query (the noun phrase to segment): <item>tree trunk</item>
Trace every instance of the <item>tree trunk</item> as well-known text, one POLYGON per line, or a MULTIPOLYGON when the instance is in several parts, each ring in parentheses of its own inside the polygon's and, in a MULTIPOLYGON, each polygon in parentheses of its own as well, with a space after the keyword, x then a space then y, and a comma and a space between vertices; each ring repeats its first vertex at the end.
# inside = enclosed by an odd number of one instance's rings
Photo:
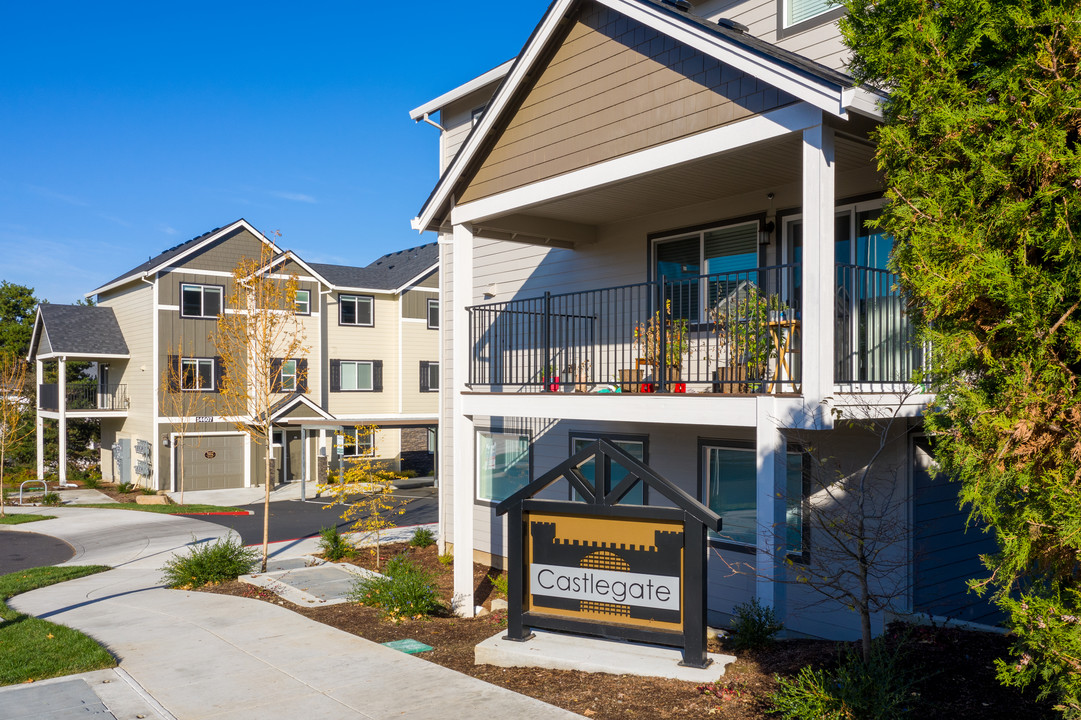
POLYGON ((271 485, 271 473, 272 455, 273 449, 272 445, 273 433, 272 426, 266 425, 265 474, 264 480, 265 488, 264 510, 263 531, 263 540, 261 572, 265 573, 267 569, 269 537, 269 516, 271 485))
POLYGON ((5 494, 3 482, 3 471, 6 453, 6 447, 0 447, 0 517, 6 517, 5 498, 5 494))

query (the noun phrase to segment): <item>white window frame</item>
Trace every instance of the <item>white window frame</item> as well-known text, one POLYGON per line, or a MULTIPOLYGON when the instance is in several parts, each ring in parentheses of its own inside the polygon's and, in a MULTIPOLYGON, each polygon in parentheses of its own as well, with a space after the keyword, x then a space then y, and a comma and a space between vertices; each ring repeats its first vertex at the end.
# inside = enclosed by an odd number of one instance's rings
POLYGON ((374 296, 368 295, 349 295, 343 294, 339 296, 339 325, 347 326, 370 327, 374 327, 374 296), (345 305, 351 302, 354 306, 354 316, 357 322, 347 322, 343 320, 343 313, 345 305), (368 306, 369 318, 369 322, 360 322, 360 306, 362 301, 366 302, 368 306))
POLYGON ((439 329, 440 325, 439 306, 439 299, 427 299, 427 311, 426 316, 428 329, 439 329), (432 322, 433 316, 433 308, 434 312, 435 323, 432 322))
MULTIPOLYGON (((515 438, 520 442, 525 440, 525 451, 528 467, 525 485, 532 480, 532 461, 533 451, 531 438, 529 434, 524 432, 481 430, 477 430, 474 445, 477 460, 474 480, 475 496, 479 502, 496 504, 505 498, 487 497, 482 493, 481 480, 481 473, 487 461, 482 448, 482 442, 485 437, 515 438)), ((491 458, 494 465, 496 457, 494 453, 491 458)))
POLYGON ((180 387, 183 392, 213 392, 216 390, 215 383, 215 377, 216 373, 215 360, 212 358, 180 358, 180 387), (186 387, 186 380, 188 376, 185 367, 187 366, 194 366, 194 373, 193 377, 199 380, 203 377, 199 367, 205 366, 209 368, 209 387, 186 387))
POLYGON ((188 318, 217 318, 218 314, 224 311, 224 287, 219 285, 210 285, 195 283, 181 283, 180 288, 180 297, 179 308, 181 317, 188 318), (184 298, 185 290, 194 289, 199 291, 200 295, 200 314, 197 315, 185 313, 185 302, 184 298), (211 315, 206 315, 206 296, 208 291, 218 294, 218 304, 219 312, 211 315))
POLYGON ((339 380, 339 391, 346 392, 370 392, 374 390, 374 362, 370 361, 361 361, 341 360, 339 365, 340 369, 339 380), (357 387, 349 388, 345 388, 344 377, 345 377, 344 368, 347 364, 355 367, 355 377, 357 380, 357 387), (360 378, 359 367, 365 364, 369 369, 369 383, 368 387, 360 387, 359 378, 360 378))
POLYGON ((343 450, 344 448, 343 457, 371 457, 375 455, 375 431, 365 434, 364 438, 365 442, 361 444, 361 428, 350 428, 352 429, 343 430, 342 434, 346 438, 352 437, 353 441, 352 447, 348 442, 344 443, 343 450))
POLYGON ((293 359, 282 360, 280 372, 280 388, 282 392, 293 392, 296 390, 298 377, 297 368, 297 361, 293 359))
POLYGON ((777 0, 777 39, 781 39, 827 23, 843 16, 845 12, 844 7, 835 4, 826 6, 816 13, 795 22, 789 21, 793 0, 777 0))
POLYGON ((294 301, 295 309, 293 314, 300 315, 311 315, 310 296, 310 291, 305 289, 297 289, 294 301), (305 300, 301 301, 301 293, 304 297, 305 300))

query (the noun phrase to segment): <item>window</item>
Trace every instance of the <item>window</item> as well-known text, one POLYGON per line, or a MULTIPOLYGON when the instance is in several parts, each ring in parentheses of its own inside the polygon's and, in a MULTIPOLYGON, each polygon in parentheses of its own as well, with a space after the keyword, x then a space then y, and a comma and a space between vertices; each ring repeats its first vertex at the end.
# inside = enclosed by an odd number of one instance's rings
POLYGON ((310 290, 297 290, 295 298, 295 314, 302 315, 308 315, 311 313, 310 306, 310 290))
POLYGON ((191 284, 181 284, 181 317, 202 318, 215 318, 221 313, 223 288, 219 286, 214 286, 191 284))
POLYGON ((341 378, 340 391, 371 391, 373 387, 373 380, 372 363, 363 361, 341 361, 341 378))
POLYGON ((373 326, 373 296, 358 296, 340 295, 339 300, 339 324, 344 325, 373 326))
POLYGON ((282 362, 280 374, 280 389, 284 392, 292 392, 296 390, 297 386, 297 364, 296 360, 286 360, 282 362))
POLYGON ((825 23, 835 19, 843 15, 844 9, 834 0, 778 0, 778 39, 788 36, 825 23))
POLYGON ((759 222, 753 221, 715 227, 675 237, 655 239, 655 276, 657 280, 664 279, 669 285, 666 291, 675 317, 699 321, 699 309, 704 301, 712 303, 730 292, 736 292, 743 283, 757 282, 759 222), (709 289, 710 298, 700 298, 702 276, 711 276, 706 284, 709 289))
POLYGON ((348 428, 343 431, 344 437, 344 456, 353 457, 370 456, 374 454, 374 442, 373 433, 368 432, 366 428, 348 428))
POLYGON ((429 299, 427 302, 427 327, 430 329, 438 329, 440 320, 439 315, 439 299, 429 299))
MULTIPOLYGON (((646 463, 646 439, 618 439, 609 435, 604 438, 640 461, 646 463)), ((645 488, 643 482, 639 482, 618 502, 622 504, 645 505, 645 488)), ((613 463, 604 489, 606 493, 612 491, 627 475, 627 471, 617 464, 613 463)), ((591 443, 596 441, 599 436, 593 435, 571 435, 571 455, 577 453, 591 443)), ((592 484, 595 480, 595 460, 590 460, 579 468, 586 480, 592 484)), ((583 501, 582 496, 572 489, 572 499, 579 502, 583 501)))
MULTIPOLYGON (((704 459, 705 484, 708 506, 723 518, 722 533, 711 533, 711 537, 722 542, 752 547, 756 545, 758 532, 757 513, 756 452, 752 449, 728 446, 706 445, 703 449, 704 459)), ((786 547, 789 553, 803 553, 804 500, 804 482, 803 453, 789 452, 786 459, 786 547)))
POLYGON ((213 359, 207 358, 180 358, 181 386, 183 391, 215 391, 215 363, 213 359))
POLYGON ((420 392, 437 392, 439 388, 440 375, 438 362, 434 362, 420 361, 420 392))
POLYGON ((529 483, 531 475, 531 461, 529 436, 525 434, 477 431, 477 495, 479 499, 498 503, 529 483))

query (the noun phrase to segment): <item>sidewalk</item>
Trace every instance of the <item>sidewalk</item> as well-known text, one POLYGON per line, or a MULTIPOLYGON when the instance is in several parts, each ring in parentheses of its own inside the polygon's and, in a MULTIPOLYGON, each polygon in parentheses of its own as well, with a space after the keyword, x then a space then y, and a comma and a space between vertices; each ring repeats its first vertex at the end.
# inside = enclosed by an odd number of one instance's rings
POLYGON ((9 604, 19 611, 78 628, 104 644, 120 660, 120 668, 165 711, 158 716, 197 720, 205 718, 304 718, 308 720, 347 718, 409 718, 495 716, 518 718, 573 718, 579 716, 304 618, 282 606, 230 596, 163 589, 158 568, 175 549, 228 534, 228 529, 193 519, 126 511, 50 508, 58 519, 14 527, 52 535, 73 544, 77 555, 66 564, 108 564, 118 569, 16 596, 9 604))
MULTIPOLYGON (((224 506, 240 506, 265 502, 265 490, 261 487, 214 490, 188 491, 184 492, 184 501, 189 504, 208 504, 224 506)), ((316 483, 310 482, 303 484, 297 480, 288 483, 276 485, 271 491, 271 502, 293 500, 301 500, 302 490, 307 501, 319 501, 316 497, 316 483)), ((430 487, 435 485, 435 477, 420 477, 395 481, 394 485, 398 489, 412 489, 422 487, 430 487)), ((179 502, 180 492, 168 492, 169 497, 175 502, 179 502)), ((319 499, 327 498, 325 494, 319 499)))

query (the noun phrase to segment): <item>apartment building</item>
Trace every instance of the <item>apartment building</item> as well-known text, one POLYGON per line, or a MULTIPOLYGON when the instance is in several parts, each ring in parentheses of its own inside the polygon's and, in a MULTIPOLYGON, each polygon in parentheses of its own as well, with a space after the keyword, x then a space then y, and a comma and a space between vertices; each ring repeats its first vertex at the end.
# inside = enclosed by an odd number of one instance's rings
POLYGON ((57 461, 61 481, 66 480, 66 421, 71 417, 98 418, 101 424, 101 463, 103 478, 158 490, 179 490, 177 470, 182 455, 185 490, 243 487, 264 483, 264 451, 235 425, 249 418, 230 416, 220 394, 222 359, 215 342, 218 314, 239 312, 229 305, 234 269, 242 258, 259 258, 266 247, 275 258, 266 270, 278 278, 298 277, 294 311, 304 340, 304 353, 275 363, 274 482, 317 481, 339 471, 342 462, 362 455, 423 474, 432 472, 439 391, 439 274, 437 246, 433 243, 388 254, 363 267, 310 263, 284 249, 242 219, 164 251, 85 294, 95 306, 40 305, 29 356, 37 365, 38 473, 44 477, 46 465, 43 440, 44 422, 58 422, 60 445, 57 461), (66 385, 63 365, 73 358, 94 363, 95 378, 66 385), (44 384, 45 362, 60 365, 59 384, 44 384), (378 426, 373 438, 357 431, 357 427, 378 426))
MULTIPOLYGON (((896 569, 886 581, 900 588, 873 621, 879 630, 893 613, 994 623, 994 611, 966 592, 964 580, 978 575, 988 538, 965 530, 955 491, 937 474, 919 416, 932 396, 910 382, 927 349, 918 347, 887 264, 893 240, 866 227, 884 202, 870 132, 881 121, 882 94, 845 74, 846 51, 836 26, 840 10, 820 0, 554 0, 516 58, 413 110, 412 117, 438 126, 441 177, 414 222, 414 229, 438 233, 442 273, 444 344, 440 510, 445 537, 455 550, 499 563, 507 556, 507 521, 494 506, 598 437, 607 438, 722 516, 722 531, 709 537, 707 605, 710 621, 720 624, 736 605, 754 598, 775 608, 791 631, 839 639, 859 635, 859 616, 794 581, 800 564, 822 563, 831 538, 809 531, 809 512, 832 498, 813 493, 809 477, 829 457, 857 472, 864 467, 899 500, 887 520, 907 530, 884 554, 896 569), (881 449, 847 422, 880 428, 892 418, 881 449)), ((467 570, 455 575, 463 612, 472 610, 472 578, 467 570)), ((619 502, 668 505, 638 487, 619 502)), ((551 499, 575 500, 574 489, 564 482, 544 492, 551 499)))

